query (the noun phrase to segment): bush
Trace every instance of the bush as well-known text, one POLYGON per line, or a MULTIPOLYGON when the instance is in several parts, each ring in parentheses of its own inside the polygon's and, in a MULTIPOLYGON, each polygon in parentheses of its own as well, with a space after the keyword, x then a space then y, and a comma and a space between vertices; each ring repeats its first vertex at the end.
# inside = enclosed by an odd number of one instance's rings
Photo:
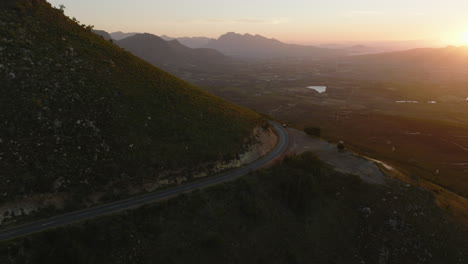
POLYGON ((343 141, 340 141, 337 145, 338 151, 343 152, 345 151, 345 146, 343 141))
POLYGON ((305 129, 304 127, 304 132, 308 134, 309 135, 317 137, 321 137, 321 128, 317 127, 306 127, 305 129))

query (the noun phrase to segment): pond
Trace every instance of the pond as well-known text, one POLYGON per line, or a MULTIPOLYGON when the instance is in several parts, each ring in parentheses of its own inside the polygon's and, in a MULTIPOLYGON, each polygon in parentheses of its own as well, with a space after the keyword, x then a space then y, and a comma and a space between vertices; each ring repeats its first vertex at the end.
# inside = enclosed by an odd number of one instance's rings
POLYGON ((327 86, 308 86, 307 89, 311 89, 317 91, 319 93, 325 93, 327 90, 327 86))

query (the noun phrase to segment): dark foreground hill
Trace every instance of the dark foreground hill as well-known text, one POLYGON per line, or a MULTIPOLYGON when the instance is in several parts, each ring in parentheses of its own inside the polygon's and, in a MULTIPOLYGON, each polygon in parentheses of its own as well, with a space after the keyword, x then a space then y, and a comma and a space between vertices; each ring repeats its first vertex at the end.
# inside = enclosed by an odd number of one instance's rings
POLYGON ((191 69, 195 68, 198 70, 213 68, 217 68, 217 65, 226 64, 230 59, 216 50, 203 48, 197 49, 189 48, 183 45, 177 40, 173 40, 167 41, 155 35, 144 33, 146 34, 138 34, 124 39, 117 42, 118 45, 139 57, 152 64, 163 69, 173 72, 179 69, 191 69))
POLYGON ((388 185, 369 185, 360 181, 359 177, 341 174, 325 166, 308 153, 298 157, 288 158, 283 164, 236 181, 139 209, 73 226, 50 231, 0 245, 0 263, 102 263, 273 263, 360 264, 364 263, 383 264, 463 264, 468 262, 468 237, 464 231, 445 216, 443 211, 437 207, 429 193, 395 182, 388 185))
POLYGON ((31 197, 40 193, 58 193, 77 194, 75 202, 89 193, 106 190, 108 194, 132 181, 140 184, 163 177, 168 183, 180 181, 174 175, 184 175, 188 177, 209 167, 211 163, 236 158, 252 140, 252 130, 262 122, 257 114, 247 109, 237 106, 205 92, 154 67, 91 32, 91 27, 81 26, 43 0, 8 0, 0 3, 0 182, 1 206, 4 202, 31 197))

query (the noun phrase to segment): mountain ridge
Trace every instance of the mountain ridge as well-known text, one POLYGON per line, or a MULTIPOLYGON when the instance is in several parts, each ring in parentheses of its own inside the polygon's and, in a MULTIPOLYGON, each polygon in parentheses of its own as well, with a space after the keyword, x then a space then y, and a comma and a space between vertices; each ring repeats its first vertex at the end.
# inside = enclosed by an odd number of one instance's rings
POLYGON ((240 34, 233 32, 228 32, 217 39, 209 43, 204 47, 215 49, 229 56, 248 58, 303 58, 322 58, 342 56, 347 55, 347 51, 322 48, 314 46, 306 46, 294 44, 287 44, 273 38, 267 38, 258 34, 254 35, 248 34, 240 34))
POLYGON ((195 49, 198 48, 202 48, 215 39, 211 38, 203 37, 186 37, 174 38, 166 35, 162 35, 161 38, 167 41, 172 40, 177 40, 182 44, 187 47, 195 49))
POLYGON ((112 38, 116 40, 121 40, 125 38, 133 36, 141 33, 134 32, 130 32, 128 33, 120 31, 116 31, 118 32, 113 32, 109 33, 112 38))
POLYGON ((196 67, 200 69, 206 69, 229 61, 230 59, 221 53, 213 49, 201 48, 197 49, 193 49, 185 46, 175 39, 167 41, 160 37, 149 33, 135 35, 115 42, 121 47, 131 52, 137 56, 156 66, 169 71, 176 71, 183 68, 191 68, 196 67))
POLYGON ((401 51, 383 53, 364 55, 357 56, 352 59, 358 61, 380 63, 389 64, 387 63, 400 64, 418 64, 427 66, 436 64, 450 66, 456 66, 462 64, 468 64, 468 47, 464 46, 448 46, 444 48, 420 48, 401 51))

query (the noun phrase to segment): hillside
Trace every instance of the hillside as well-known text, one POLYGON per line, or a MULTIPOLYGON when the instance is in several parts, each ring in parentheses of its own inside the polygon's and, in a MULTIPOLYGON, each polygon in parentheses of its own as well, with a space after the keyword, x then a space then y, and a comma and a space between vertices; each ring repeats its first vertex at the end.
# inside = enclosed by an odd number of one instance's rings
POLYGON ((216 40, 211 41, 206 47, 218 50, 222 53, 230 56, 248 58, 299 58, 321 58, 341 56, 346 55, 347 51, 313 47, 315 46, 306 46, 283 43, 275 39, 269 39, 260 35, 240 34, 230 32, 220 37, 216 40))
POLYGON ((358 177, 339 173, 321 163, 309 153, 288 159, 282 164, 229 183, 135 210, 19 239, 0 245, 0 262, 5 263, 204 263, 275 263, 360 264, 364 263, 393 264, 462 264, 467 263, 468 236, 464 230, 455 224, 435 205, 430 194, 416 188, 393 182, 389 185, 369 185, 360 181, 358 177))
POLYGON ((27 199, 46 200, 42 194, 61 198, 68 197, 75 207, 82 202, 95 203, 101 199, 108 200, 142 191, 143 184, 156 183, 156 187, 179 183, 193 177, 200 172, 209 172, 219 163, 233 160, 248 149, 256 140, 252 130, 265 124, 259 115, 247 109, 237 106, 203 91, 158 69, 91 32, 91 27, 81 26, 43 0, 9 0, 0 3, 0 89, 0 119, 2 123, 0 127, 0 192, 2 196, 0 210, 8 201, 27 199), (95 193, 102 195, 89 200, 87 195, 95 193))
POLYGON ((173 40, 167 41, 155 35, 144 33, 146 34, 138 34, 124 39, 117 42, 118 45, 150 63, 161 68, 172 72, 179 69, 188 68, 196 68, 199 70, 204 69, 215 68, 219 65, 228 62, 229 58, 217 51, 212 49, 192 49, 183 45, 177 40, 173 40))

